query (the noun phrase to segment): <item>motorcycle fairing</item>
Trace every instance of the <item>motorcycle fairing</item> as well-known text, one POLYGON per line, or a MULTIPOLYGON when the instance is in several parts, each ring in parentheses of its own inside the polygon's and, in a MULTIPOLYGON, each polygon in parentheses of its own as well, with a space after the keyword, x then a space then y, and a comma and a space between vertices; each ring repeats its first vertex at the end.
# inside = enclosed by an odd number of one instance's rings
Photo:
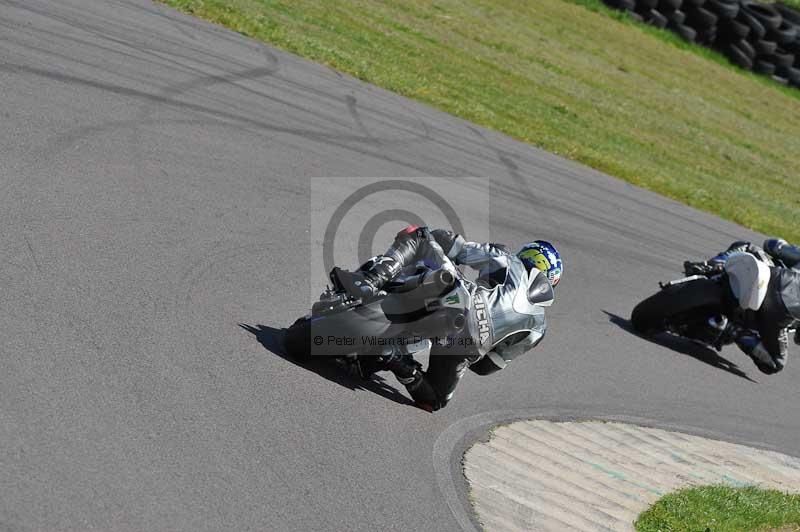
POLYGON ((759 310, 766 296, 770 277, 770 268, 764 262, 760 261, 752 254, 745 252, 735 252, 728 257, 725 263, 725 270, 728 276, 732 292, 739 302, 741 308, 755 311, 759 310))

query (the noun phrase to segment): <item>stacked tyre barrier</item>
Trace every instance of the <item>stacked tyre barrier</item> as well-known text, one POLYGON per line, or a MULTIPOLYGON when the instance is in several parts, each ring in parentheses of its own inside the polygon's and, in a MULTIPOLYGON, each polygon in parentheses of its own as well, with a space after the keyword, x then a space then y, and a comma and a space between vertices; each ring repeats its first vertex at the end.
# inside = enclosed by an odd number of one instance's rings
POLYGON ((732 62, 740 67, 770 77, 781 84, 800 87, 800 12, 780 2, 769 4, 746 0, 603 0, 612 7, 628 11, 632 17, 660 28, 668 28, 687 41, 714 48, 726 55, 732 62))

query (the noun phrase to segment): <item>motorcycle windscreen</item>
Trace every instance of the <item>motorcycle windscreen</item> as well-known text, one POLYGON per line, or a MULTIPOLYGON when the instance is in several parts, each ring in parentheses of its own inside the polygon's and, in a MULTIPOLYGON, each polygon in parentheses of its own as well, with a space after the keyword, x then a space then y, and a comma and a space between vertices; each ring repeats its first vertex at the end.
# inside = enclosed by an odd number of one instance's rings
POLYGON ((770 267, 751 254, 744 252, 738 252, 730 255, 727 259, 724 267, 729 279, 731 290, 742 308, 757 311, 761 306, 766 296, 770 277, 770 267))

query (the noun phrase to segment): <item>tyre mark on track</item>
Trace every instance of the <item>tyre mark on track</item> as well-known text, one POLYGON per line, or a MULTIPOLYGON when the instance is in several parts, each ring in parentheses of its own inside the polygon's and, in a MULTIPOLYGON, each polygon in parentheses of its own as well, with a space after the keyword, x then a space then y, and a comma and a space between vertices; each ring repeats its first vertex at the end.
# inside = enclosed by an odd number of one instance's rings
MULTIPOLYGON (((67 10, 53 13, 36 6, 26 5, 12 1, 13 6, 75 28, 95 37, 171 63, 177 68, 186 70, 185 61, 179 62, 170 56, 197 62, 202 59, 177 52, 186 43, 179 41, 159 42, 180 47, 174 50, 155 49, 149 40, 142 40, 141 33, 150 30, 142 27, 138 37, 134 36, 129 40, 122 39, 109 32, 108 27, 94 24, 90 21, 76 18, 67 10)), ((328 134, 324 132, 289 128, 275 128, 271 129, 280 133, 297 134, 312 140, 319 140, 375 157, 379 157, 393 163, 401 163, 405 166, 425 172, 425 168, 419 163, 415 165, 399 158, 389 158, 384 152, 376 153, 369 149, 364 149, 363 145, 390 144, 400 144, 419 141, 430 138, 430 129, 424 120, 419 119, 423 134, 415 134, 411 139, 390 139, 376 140, 366 129, 361 112, 357 111, 361 129, 366 136, 345 135, 334 133, 328 134), (333 142, 333 139, 344 142, 333 142)), ((268 60, 269 65, 262 74, 276 73, 280 66, 279 56, 267 46, 259 42, 251 41, 218 28, 207 28, 195 20, 190 26, 198 25, 200 29, 211 29, 215 37, 252 49, 252 42, 259 53, 268 60)), ((166 89, 162 93, 150 96, 174 96, 168 100, 174 100, 177 94, 189 91, 198 86, 206 86, 225 81, 224 75, 215 75, 211 76, 201 76, 206 82, 195 80, 166 89)), ((267 97, 276 103, 291 106, 291 102, 277 98, 274 93, 267 93, 235 84, 239 88, 254 94, 259 97, 267 97)), ((329 91, 314 90, 312 86, 300 84, 287 78, 285 82, 326 98, 338 98, 329 91)), ((179 101, 159 101, 151 99, 145 104, 149 107, 160 105, 172 105, 187 109, 179 101)), ((113 53, 126 53, 121 50, 104 47, 95 42, 90 42, 74 37, 68 39, 80 41, 87 46, 104 48, 113 53)), ((337 77, 353 82, 359 89, 363 90, 363 86, 355 80, 351 80, 336 72, 337 77)), ((373 111, 396 121, 396 114, 382 113, 377 109, 373 111)), ((399 105, 406 106, 401 98, 388 94, 399 105)), ((173 18, 157 12, 156 14, 166 19, 171 23, 176 22, 173 18)), ((40 49, 43 53, 58 56, 58 53, 50 50, 40 49)), ((56 39, 65 38, 62 31, 52 35, 56 39)), ((224 59, 213 51, 210 54, 211 59, 224 59)), ((130 5, 113 2, 121 7, 140 9, 130 5)), ((234 73, 230 79, 234 81, 237 76, 243 79, 242 73, 234 73)), ((135 146, 140 140, 136 137, 131 140, 131 145, 135 146)), ((75 57, 62 57, 62 65, 64 60, 75 61, 75 57)), ((231 64, 230 58, 225 58, 224 62, 226 66, 231 64)), ((70 141, 75 138, 76 134, 68 133, 70 141)), ((131 28, 125 26, 122 30, 130 32, 131 28)), ((266 130, 265 124, 261 123, 258 127, 266 130)), ((241 120, 244 116, 238 115, 235 120, 241 120)), ((130 56, 138 60, 143 60, 142 57, 130 56)), ((212 112, 210 108, 205 108, 204 112, 212 112)), ((234 65, 242 62, 233 61, 234 65)), ((222 118, 233 118, 231 115, 222 118)), ((204 54, 203 59, 210 55, 204 54)), ((252 114, 246 116, 252 119, 252 114)), ((227 104, 224 100, 220 104, 227 104)), ((95 66, 87 63, 86 66, 95 66)), ((19 45, 25 46, 24 42, 19 45)))
POLYGON ((357 104, 357 100, 355 96, 351 94, 345 95, 345 101, 348 111, 356 124, 366 138, 369 138, 371 143, 380 144, 379 139, 374 139, 366 127, 358 111, 357 104))
POLYGON ((43 274, 43 271, 32 245, 27 235, 23 234, 23 238, 26 244, 30 254, 32 261, 40 275, 43 274))
POLYGON ((191 102, 180 102, 144 91, 96 80, 85 79, 73 75, 35 67, 0 61, 0 70, 15 73, 25 73, 58 81, 67 84, 76 84, 134 98, 150 100, 186 111, 191 111, 226 119, 239 124, 252 126, 258 129, 279 133, 299 136, 306 140, 333 145, 352 152, 379 159, 406 168, 414 169, 426 175, 430 172, 429 168, 415 161, 411 161, 401 156, 390 156, 383 150, 377 151, 364 148, 362 145, 369 140, 360 135, 355 135, 338 132, 327 133, 313 130, 275 125, 253 117, 226 111, 222 111, 191 102))

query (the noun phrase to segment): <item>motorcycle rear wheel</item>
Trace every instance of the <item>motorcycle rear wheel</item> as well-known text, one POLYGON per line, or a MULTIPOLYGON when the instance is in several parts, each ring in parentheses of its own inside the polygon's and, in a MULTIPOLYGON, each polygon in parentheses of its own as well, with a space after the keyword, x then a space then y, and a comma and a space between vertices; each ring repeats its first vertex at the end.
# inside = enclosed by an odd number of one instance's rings
POLYGON ((633 310, 631 317, 631 322, 635 330, 643 334, 650 335, 662 332, 666 329, 671 320, 690 312, 699 312, 706 308, 709 316, 720 312, 723 299, 723 292, 721 286, 716 282, 709 279, 699 279, 668 287, 640 302, 633 310))

